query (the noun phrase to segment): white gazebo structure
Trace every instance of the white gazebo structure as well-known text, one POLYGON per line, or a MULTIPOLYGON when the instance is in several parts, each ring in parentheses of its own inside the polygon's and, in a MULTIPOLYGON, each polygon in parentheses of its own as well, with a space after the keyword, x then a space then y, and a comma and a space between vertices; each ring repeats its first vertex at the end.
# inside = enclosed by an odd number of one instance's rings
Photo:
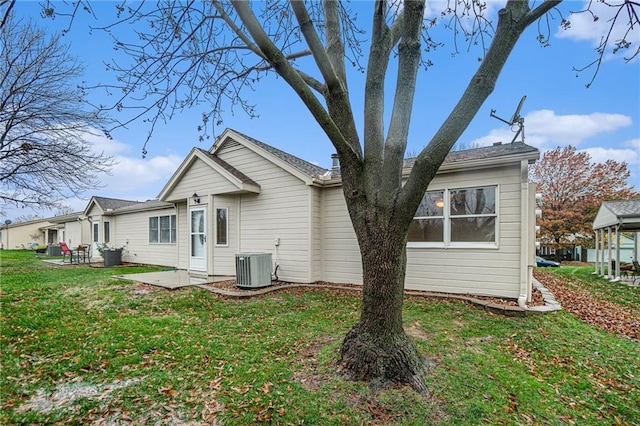
POLYGON ((596 259, 595 264, 595 274, 613 281, 621 280, 620 267, 620 233, 625 232, 633 233, 633 260, 638 261, 638 235, 640 231, 640 199, 606 201, 602 203, 594 220, 593 225, 595 236, 596 259), (605 275, 605 263, 607 267, 605 275))

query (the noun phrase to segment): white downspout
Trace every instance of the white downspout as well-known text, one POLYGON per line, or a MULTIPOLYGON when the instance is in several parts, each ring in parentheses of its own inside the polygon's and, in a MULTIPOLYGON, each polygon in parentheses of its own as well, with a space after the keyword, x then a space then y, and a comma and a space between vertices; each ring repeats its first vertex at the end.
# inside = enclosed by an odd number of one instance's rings
POLYGON ((531 300, 533 259, 532 252, 535 242, 535 184, 528 183, 528 160, 521 160, 521 225, 520 270, 520 281, 519 294, 517 300, 518 305, 523 309, 528 310, 528 304, 531 300))

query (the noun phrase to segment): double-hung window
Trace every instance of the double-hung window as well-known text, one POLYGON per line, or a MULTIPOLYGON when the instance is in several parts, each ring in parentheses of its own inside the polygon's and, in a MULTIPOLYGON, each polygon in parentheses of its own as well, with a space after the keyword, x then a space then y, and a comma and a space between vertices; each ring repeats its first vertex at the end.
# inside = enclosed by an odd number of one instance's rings
POLYGON ((167 215, 163 216, 155 216, 149 217, 149 243, 159 243, 163 244, 176 242, 176 215, 167 215))
POLYGON ((497 247, 497 186, 486 186, 480 187, 431 191, 426 192, 417 210, 409 229, 408 240, 408 247, 497 247))

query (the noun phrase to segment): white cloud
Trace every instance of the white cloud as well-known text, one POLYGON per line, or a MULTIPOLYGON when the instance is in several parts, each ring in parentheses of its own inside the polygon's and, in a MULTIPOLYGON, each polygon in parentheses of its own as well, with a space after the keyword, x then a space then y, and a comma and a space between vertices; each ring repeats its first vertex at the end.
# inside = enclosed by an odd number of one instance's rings
MULTIPOLYGON (((624 38, 629 42, 633 43, 629 49, 622 53, 624 55, 635 50, 640 42, 640 33, 637 29, 625 34, 628 29, 628 23, 629 19, 626 11, 622 10, 614 26, 612 20, 620 8, 609 6, 603 2, 597 1, 585 1, 579 7, 571 8, 575 11, 585 10, 590 7, 591 13, 586 12, 570 14, 567 19, 570 21, 570 26, 567 30, 559 29, 556 35, 559 38, 566 38, 578 41, 585 41, 590 43, 595 47, 599 46, 603 37, 611 30, 610 40, 609 41, 610 45, 605 58, 613 57, 611 50, 614 46, 615 42, 624 38), (595 15, 598 20, 593 20, 595 15)), ((624 2, 615 2, 615 4, 621 4, 624 2)))
POLYGON ((182 158, 175 154, 171 154, 166 156, 156 156, 144 159, 132 157, 127 157, 119 155, 114 157, 117 164, 113 166, 111 176, 102 176, 101 179, 106 188, 100 192, 104 192, 108 190, 114 193, 135 193, 139 192, 145 188, 153 188, 152 193, 147 193, 146 198, 154 198, 159 190, 168 180, 181 163, 182 158))
POLYGON ((127 153, 131 152, 131 148, 130 146, 115 139, 110 139, 103 135, 101 135, 99 130, 97 130, 92 134, 87 134, 83 138, 94 146, 94 152, 99 153, 103 153, 106 155, 112 156, 116 154, 127 153))
POLYGON ((579 150, 586 152, 590 155, 592 162, 597 163, 603 163, 609 160, 614 160, 618 162, 625 162, 630 165, 636 164, 640 164, 640 157, 637 151, 632 149, 621 149, 597 147, 585 148, 587 149, 579 150))
MULTIPOLYGON (((540 110, 531 112, 525 116, 525 143, 544 149, 559 146, 573 145, 578 146, 588 139, 603 133, 609 133, 632 124, 632 118, 621 114, 595 113, 584 115, 573 114, 567 115, 558 115, 552 110, 540 110)), ((508 128, 495 128, 487 135, 471 141, 471 145, 487 146, 495 142, 510 142, 514 135, 508 128)))

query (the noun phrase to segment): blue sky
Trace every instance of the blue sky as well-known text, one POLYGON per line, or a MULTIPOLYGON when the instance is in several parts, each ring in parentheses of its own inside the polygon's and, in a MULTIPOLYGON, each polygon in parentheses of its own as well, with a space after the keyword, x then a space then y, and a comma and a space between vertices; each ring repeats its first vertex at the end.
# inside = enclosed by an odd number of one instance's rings
MULTIPOLYGON (((625 64, 621 55, 608 54, 596 80, 590 88, 585 88, 592 75, 591 69, 578 74, 571 68, 584 66, 595 59, 595 48, 607 25, 604 13, 598 23, 579 15, 570 17, 572 25, 568 31, 552 28, 551 47, 542 48, 537 41, 535 28, 530 28, 523 36, 503 71, 496 88, 459 141, 467 145, 489 145, 496 141, 510 142, 514 135, 507 125, 489 116, 493 108, 498 116, 509 119, 522 95, 528 96, 520 114, 525 118, 525 142, 543 151, 570 144, 588 152, 597 163, 612 159, 628 162, 632 176, 630 183, 640 190, 640 60, 625 64)), ((144 160, 140 154, 149 128, 146 123, 138 122, 113 132, 114 139, 93 138, 96 148, 112 155, 118 161, 111 176, 102 176, 103 188, 86 193, 84 199, 68 199, 67 204, 75 210, 82 211, 91 195, 137 200, 154 199, 193 146, 208 149, 214 141, 198 142, 200 118, 205 109, 197 107, 173 118, 172 122, 158 126, 147 148, 149 152, 144 160)), ((226 114, 224 123, 214 130, 218 136, 227 126, 326 168, 330 167, 331 144, 291 89, 281 79, 271 78, 264 81, 249 97, 256 105, 260 118, 250 119, 240 111, 226 114)), ((416 153, 425 145, 455 104, 476 68, 479 51, 454 55, 450 36, 441 36, 445 46, 438 49, 432 57, 434 66, 420 73, 416 94, 408 150, 416 153)), ((72 53, 87 65, 85 80, 92 84, 113 82, 114 76, 106 72, 103 62, 109 61, 114 54, 110 40, 102 33, 89 31, 88 24, 99 25, 109 22, 114 18, 115 2, 94 2, 98 21, 82 12, 63 40, 70 44, 72 53)), ((38 2, 18 1, 14 9, 18 16, 33 19, 36 24, 53 32, 65 28, 68 22, 63 16, 53 20, 40 18, 38 2)), ((363 78, 357 78, 349 82, 355 114, 361 114, 363 78)), ((366 14, 372 4, 363 1, 351 3, 361 14, 358 21, 365 30, 370 26, 366 14)), ((569 1, 561 6, 563 13, 584 8, 584 1, 569 1)), ((7 218, 34 213, 28 209, 4 209, 7 218)), ((489 9, 495 12, 505 1, 488 1, 489 9)), ((434 11, 446 2, 427 2, 434 11)), ((92 96, 95 101, 109 102, 96 92, 92 96)), ((640 29, 636 28, 633 41, 640 42, 640 29)), ((46 217, 52 212, 35 212, 46 217)), ((551 24, 558 27, 560 21, 555 19, 551 24)))

